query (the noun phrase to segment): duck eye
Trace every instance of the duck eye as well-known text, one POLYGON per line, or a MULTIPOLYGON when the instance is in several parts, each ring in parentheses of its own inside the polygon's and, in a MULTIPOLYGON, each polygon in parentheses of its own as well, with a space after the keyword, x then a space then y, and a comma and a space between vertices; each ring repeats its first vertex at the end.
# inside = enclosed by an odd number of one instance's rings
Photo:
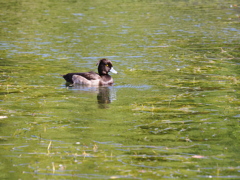
POLYGON ((108 66, 108 64, 105 65, 108 66))

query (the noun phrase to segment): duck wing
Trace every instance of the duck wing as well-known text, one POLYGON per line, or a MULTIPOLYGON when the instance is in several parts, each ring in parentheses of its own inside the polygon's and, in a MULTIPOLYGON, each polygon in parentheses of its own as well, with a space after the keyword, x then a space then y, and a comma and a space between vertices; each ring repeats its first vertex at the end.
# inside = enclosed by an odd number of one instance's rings
POLYGON ((82 73, 69 73, 65 75, 63 75, 63 78, 68 82, 73 83, 73 78, 72 80, 73 75, 78 75, 83 77, 87 79, 88 80, 95 80, 100 79, 100 78, 99 74, 96 73, 92 71, 88 72, 82 73))

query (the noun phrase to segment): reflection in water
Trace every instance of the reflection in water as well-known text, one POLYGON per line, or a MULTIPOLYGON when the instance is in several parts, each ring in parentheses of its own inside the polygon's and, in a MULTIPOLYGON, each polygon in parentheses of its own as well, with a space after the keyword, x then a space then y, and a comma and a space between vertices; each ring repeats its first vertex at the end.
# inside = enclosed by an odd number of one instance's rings
POLYGON ((97 96, 97 100, 99 105, 99 108, 104 109, 104 108, 108 108, 107 104, 111 103, 112 99, 111 98, 111 89, 110 91, 109 87, 99 87, 99 91, 97 96))
POLYGON ((75 90, 77 90, 81 91, 97 93, 97 101, 99 105, 98 107, 101 109, 109 108, 108 103, 109 105, 112 101, 116 100, 116 92, 113 86, 102 86, 98 87, 94 86, 78 85, 76 85, 72 88, 75 90))

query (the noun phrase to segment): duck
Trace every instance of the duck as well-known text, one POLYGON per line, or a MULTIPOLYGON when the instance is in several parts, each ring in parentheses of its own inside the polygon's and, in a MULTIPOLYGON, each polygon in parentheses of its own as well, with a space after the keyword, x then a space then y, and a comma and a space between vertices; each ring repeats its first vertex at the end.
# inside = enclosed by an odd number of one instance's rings
POLYGON ((98 73, 92 71, 88 72, 78 73, 69 73, 61 76, 66 80, 66 82, 71 84, 73 85, 77 84, 79 85, 98 86, 111 85, 114 83, 113 79, 108 73, 110 72, 116 74, 117 74, 117 72, 113 67, 113 65, 111 61, 105 58, 103 58, 98 61, 96 65, 98 66, 98 73))

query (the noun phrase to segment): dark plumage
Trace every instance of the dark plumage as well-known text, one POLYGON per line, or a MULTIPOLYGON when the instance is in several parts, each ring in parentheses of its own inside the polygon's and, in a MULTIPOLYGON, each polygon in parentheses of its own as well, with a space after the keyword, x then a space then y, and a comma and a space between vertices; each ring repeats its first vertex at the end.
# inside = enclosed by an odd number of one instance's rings
POLYGON ((113 69, 113 67, 112 63, 110 60, 106 59, 102 59, 97 63, 98 67, 98 73, 93 72, 93 71, 82 73, 69 73, 65 75, 63 75, 63 78, 68 82, 72 84, 93 85, 96 86, 106 85, 110 85, 113 84, 113 80, 111 76, 108 74, 109 72, 116 73, 118 72, 113 69))

